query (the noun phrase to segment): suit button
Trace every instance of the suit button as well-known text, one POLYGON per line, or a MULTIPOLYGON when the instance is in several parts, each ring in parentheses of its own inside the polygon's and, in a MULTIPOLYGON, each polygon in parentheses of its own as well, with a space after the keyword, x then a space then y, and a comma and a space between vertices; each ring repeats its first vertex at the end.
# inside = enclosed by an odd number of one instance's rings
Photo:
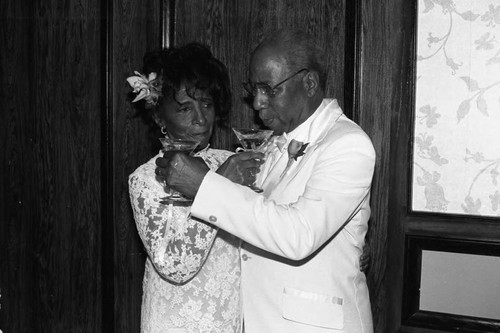
POLYGON ((247 261, 248 260, 248 256, 245 254, 244 253, 241 257, 243 261, 247 261))
POLYGON ((217 218, 215 216, 211 215, 209 217, 209 221, 212 222, 216 222, 217 220, 217 218))

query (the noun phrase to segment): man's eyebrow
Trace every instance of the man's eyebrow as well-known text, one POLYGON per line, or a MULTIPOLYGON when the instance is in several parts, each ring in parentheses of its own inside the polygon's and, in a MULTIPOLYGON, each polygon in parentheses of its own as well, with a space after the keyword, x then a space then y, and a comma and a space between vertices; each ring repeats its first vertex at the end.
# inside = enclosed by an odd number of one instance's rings
POLYGON ((265 85, 270 86, 270 81, 265 82, 263 81, 254 82, 250 80, 248 81, 255 85, 265 85))

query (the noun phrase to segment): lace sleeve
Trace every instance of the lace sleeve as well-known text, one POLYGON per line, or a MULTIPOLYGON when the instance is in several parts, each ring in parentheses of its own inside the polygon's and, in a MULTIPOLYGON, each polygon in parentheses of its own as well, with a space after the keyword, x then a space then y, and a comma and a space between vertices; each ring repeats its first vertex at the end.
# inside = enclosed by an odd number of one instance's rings
POLYGON ((196 275, 202 266, 211 248, 218 230, 198 220, 190 218, 190 207, 182 207, 166 205, 159 203, 160 198, 165 195, 162 186, 151 176, 135 172, 129 178, 129 190, 131 203, 138 232, 149 257, 160 275, 173 283, 181 284, 186 282, 196 275))

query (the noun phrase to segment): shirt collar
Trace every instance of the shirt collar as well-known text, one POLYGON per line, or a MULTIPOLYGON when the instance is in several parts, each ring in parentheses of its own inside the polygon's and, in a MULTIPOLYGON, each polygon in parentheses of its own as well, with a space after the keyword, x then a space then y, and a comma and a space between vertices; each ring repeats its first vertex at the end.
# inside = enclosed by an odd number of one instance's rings
POLYGON ((206 154, 209 149, 210 145, 209 143, 207 146, 194 154, 194 156, 201 156, 206 154))
POLYGON ((296 128, 288 133, 284 133, 281 135, 274 138, 274 143, 282 153, 288 145, 291 140, 296 140, 302 142, 309 142, 315 137, 316 133, 312 133, 315 127, 313 124, 317 122, 316 120, 323 114, 325 109, 330 106, 331 103, 335 103, 334 108, 335 106, 339 107, 336 101, 337 100, 325 99, 322 102, 312 115, 296 128))

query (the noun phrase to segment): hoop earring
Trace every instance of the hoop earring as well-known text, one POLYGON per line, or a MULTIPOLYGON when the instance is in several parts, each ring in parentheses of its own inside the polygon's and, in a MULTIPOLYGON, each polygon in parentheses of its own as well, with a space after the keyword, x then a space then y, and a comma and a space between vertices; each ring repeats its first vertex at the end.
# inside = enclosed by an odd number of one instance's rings
POLYGON ((161 133, 166 136, 168 136, 168 133, 165 126, 162 126, 161 129, 161 133))

